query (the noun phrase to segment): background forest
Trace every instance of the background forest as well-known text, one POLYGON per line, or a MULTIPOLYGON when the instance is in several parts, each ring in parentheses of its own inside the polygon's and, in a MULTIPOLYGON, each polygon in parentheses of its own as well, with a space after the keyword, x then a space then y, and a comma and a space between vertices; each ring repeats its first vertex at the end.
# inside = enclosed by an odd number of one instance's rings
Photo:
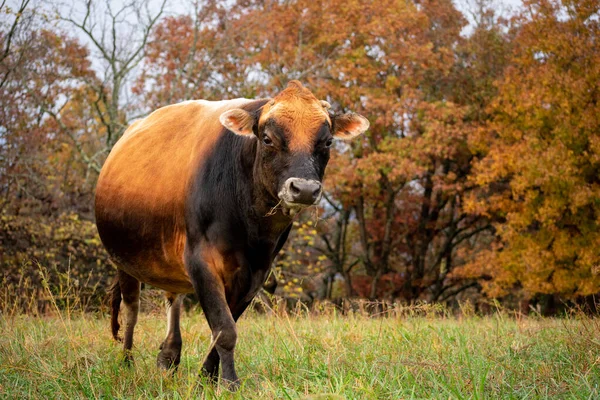
POLYGON ((451 0, 268 0, 196 1, 179 5, 153 0, 55 2, 3 0, 0 6, 0 291, 4 304, 18 302, 24 309, 34 297, 43 305, 44 288, 76 287, 89 308, 97 306, 114 272, 98 239, 93 218, 94 186, 104 159, 130 123, 159 107, 184 100, 268 97, 285 87, 290 79, 299 79, 337 112, 352 110, 368 117, 372 126, 365 136, 349 144, 337 143, 325 178, 326 194, 318 210, 307 210, 295 220, 296 228, 282 252, 266 289, 294 303, 361 298, 405 303, 469 301, 484 312, 495 300, 510 308, 554 313, 566 304, 593 304, 600 284, 600 0, 527 0, 511 14, 497 12, 497 4, 476 0, 462 13, 451 0))

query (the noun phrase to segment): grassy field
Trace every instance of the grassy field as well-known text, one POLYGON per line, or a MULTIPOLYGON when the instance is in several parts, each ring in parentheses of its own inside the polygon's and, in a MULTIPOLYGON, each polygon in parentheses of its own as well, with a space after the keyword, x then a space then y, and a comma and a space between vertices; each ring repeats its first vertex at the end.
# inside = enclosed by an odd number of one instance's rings
POLYGON ((600 320, 579 316, 557 319, 510 317, 502 312, 490 317, 449 317, 405 314, 397 317, 340 316, 333 313, 317 316, 294 316, 283 313, 264 315, 250 313, 240 320, 236 365, 243 384, 239 392, 231 393, 221 386, 212 386, 197 375, 210 342, 209 330, 200 312, 189 312, 182 320, 184 347, 181 367, 174 375, 159 372, 155 367, 155 358, 165 330, 164 317, 158 314, 141 314, 135 337, 135 367, 126 369, 119 361, 120 346, 110 338, 108 317, 89 314, 66 315, 38 318, 26 316, 0 316, 0 398, 102 398, 109 399, 184 398, 330 399, 471 398, 568 398, 575 399, 600 398, 600 320))

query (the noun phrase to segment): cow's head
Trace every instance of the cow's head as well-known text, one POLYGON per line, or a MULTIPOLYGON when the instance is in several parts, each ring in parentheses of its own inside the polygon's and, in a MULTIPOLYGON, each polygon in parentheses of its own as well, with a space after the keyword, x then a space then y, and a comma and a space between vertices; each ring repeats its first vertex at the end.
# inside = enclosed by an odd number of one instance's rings
POLYGON ((329 114, 329 104, 325 101, 320 101, 298 81, 291 81, 287 88, 267 103, 255 114, 239 109, 228 110, 219 119, 226 128, 237 134, 258 138, 258 148, 255 173, 269 193, 280 200, 285 210, 294 212, 301 208, 315 204, 320 200, 322 189, 321 183, 330 155, 330 150, 334 138, 349 140, 365 132, 369 126, 368 120, 362 116, 354 113, 348 113, 334 116, 329 114))

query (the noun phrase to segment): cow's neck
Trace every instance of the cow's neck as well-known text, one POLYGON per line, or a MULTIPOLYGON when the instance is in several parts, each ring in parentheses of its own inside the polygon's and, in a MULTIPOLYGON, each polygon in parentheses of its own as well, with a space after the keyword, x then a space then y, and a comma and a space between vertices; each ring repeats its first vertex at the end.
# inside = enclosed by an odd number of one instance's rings
POLYGON ((266 235, 272 240, 277 241, 280 236, 285 232, 292 222, 292 217, 285 215, 279 205, 279 199, 264 186, 260 177, 261 171, 257 154, 257 145, 256 140, 249 140, 244 148, 240 160, 242 167, 245 171, 252 171, 248 176, 248 189, 245 193, 251 193, 251 198, 249 201, 251 205, 249 219, 256 221, 258 227, 261 235, 266 235))

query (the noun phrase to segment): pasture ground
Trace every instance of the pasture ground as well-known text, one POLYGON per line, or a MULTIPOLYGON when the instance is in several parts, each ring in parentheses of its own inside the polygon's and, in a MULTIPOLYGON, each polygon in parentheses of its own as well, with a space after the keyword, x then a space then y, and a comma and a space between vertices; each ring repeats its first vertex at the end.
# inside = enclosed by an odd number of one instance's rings
POLYGON ((520 317, 501 312, 489 317, 468 316, 452 317, 442 312, 404 312, 385 317, 370 317, 363 315, 342 316, 333 311, 315 315, 276 312, 266 315, 247 313, 239 322, 239 337, 236 357, 238 373, 242 379, 241 389, 235 394, 220 386, 212 386, 197 375, 210 343, 209 330, 202 314, 193 310, 182 317, 183 350, 182 363, 175 375, 159 372, 155 366, 155 358, 165 330, 165 318, 157 313, 141 313, 135 336, 135 367, 127 368, 120 363, 121 347, 110 337, 108 317, 104 315, 60 312, 44 317, 0 314, 0 398, 129 399, 165 398, 171 399, 212 398, 257 399, 430 399, 539 398, 600 399, 600 319, 576 314, 562 318, 520 317))

